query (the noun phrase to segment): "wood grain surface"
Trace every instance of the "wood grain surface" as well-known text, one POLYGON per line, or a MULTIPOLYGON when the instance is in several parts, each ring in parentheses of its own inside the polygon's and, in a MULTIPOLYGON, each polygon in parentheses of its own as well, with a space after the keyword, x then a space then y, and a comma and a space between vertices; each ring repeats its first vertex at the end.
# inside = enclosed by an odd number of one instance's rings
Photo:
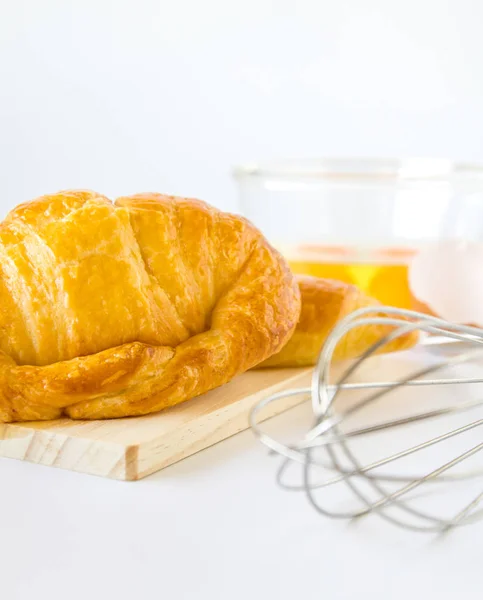
MULTIPOLYGON (((0 456, 122 480, 137 480, 214 444, 248 427, 248 414, 251 407, 260 399, 274 392, 289 387, 298 387, 309 384, 311 369, 268 369, 245 373, 223 386, 199 397, 157 414, 141 417, 102 421, 74 421, 66 419, 56 421, 14 424, 0 424, 0 456)), ((300 402, 302 398, 289 398, 268 407, 263 414, 263 418, 268 418, 300 402)))

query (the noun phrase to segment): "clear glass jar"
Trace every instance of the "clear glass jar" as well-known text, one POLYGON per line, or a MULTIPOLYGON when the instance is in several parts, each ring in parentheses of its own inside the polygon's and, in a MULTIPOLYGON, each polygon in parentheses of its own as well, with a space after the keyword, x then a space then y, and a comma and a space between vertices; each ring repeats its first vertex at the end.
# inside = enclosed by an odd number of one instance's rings
POLYGON ((295 272, 335 278, 355 283, 384 303, 409 308, 420 308, 411 296, 407 281, 408 262, 420 248, 437 241, 459 238, 483 241, 483 165, 458 164, 442 159, 360 159, 284 161, 235 167, 234 175, 239 187, 241 212, 261 229, 271 242, 285 254, 295 272))

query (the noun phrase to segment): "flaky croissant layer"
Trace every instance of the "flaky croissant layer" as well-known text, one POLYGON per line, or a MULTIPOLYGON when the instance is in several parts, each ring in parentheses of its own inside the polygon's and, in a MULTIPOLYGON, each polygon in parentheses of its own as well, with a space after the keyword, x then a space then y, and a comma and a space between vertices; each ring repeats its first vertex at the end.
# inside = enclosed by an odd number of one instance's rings
POLYGON ((283 258, 267 242, 257 229, 243 218, 221 212, 200 201, 148 194, 119 198, 115 203, 92 191, 66 191, 19 206, 0 224, 0 421, 55 418, 64 414, 76 418, 106 418, 149 413, 191 398, 220 385, 257 364, 282 348, 293 332, 300 312, 300 293, 295 280, 283 258))
MULTIPOLYGON (((14 209, 0 226, 0 421, 52 419, 65 415, 75 418, 93 419, 139 415, 154 412, 199 395, 272 357, 270 365, 308 364, 312 362, 328 329, 351 305, 347 298, 360 303, 360 293, 353 287, 307 279, 298 284, 281 255, 271 247, 259 231, 241 217, 224 213, 196 200, 148 194, 119 198, 115 203, 92 191, 67 191, 35 200, 14 209), (300 288, 304 304, 301 311, 300 288), (290 341, 298 321, 298 330, 290 341)), ((358 353, 365 343, 364 338, 353 347, 358 353)), ((380 334, 366 331, 366 341, 380 334)))

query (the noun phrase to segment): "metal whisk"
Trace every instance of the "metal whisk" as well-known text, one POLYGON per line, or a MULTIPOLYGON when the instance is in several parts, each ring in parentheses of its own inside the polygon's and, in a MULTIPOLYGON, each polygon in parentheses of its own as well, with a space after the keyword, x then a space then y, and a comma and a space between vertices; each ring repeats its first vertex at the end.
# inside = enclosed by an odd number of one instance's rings
MULTIPOLYGON (((483 509, 477 508, 483 499, 483 488, 477 478, 483 474, 481 467, 464 471, 483 448, 483 416, 467 418, 475 410, 483 408, 483 387, 480 399, 462 400, 460 392, 470 390, 466 384, 483 384, 483 368, 480 377, 448 376, 448 372, 457 367, 464 370, 477 365, 477 360, 483 357, 483 331, 477 328, 455 324, 420 313, 383 306, 386 317, 374 316, 374 309, 367 308, 356 311, 340 322, 331 333, 320 353, 309 387, 283 391, 265 398, 254 407, 250 416, 251 427, 261 442, 283 458, 277 477, 278 483, 286 489, 303 491, 312 506, 321 514, 334 518, 353 519, 373 514, 401 527, 417 531, 442 532, 456 526, 472 523, 483 517, 483 509), (386 343, 415 329, 429 334, 421 345, 435 344, 444 335, 444 340, 460 342, 446 345, 455 355, 438 360, 434 353, 425 351, 427 364, 410 374, 392 381, 352 381, 361 368, 370 364, 367 360, 386 343), (260 413, 266 406, 289 396, 311 399, 314 424, 298 443, 291 444, 281 442, 261 429, 259 423, 260 413), (329 383, 335 347, 350 330, 363 325, 389 325, 394 327, 390 335, 379 341, 348 367, 335 383, 329 383), (431 398, 432 408, 407 414, 407 388, 417 393, 418 387, 430 386, 423 398, 431 398), (301 466, 300 480, 295 483, 287 478, 295 463, 301 466), (380 415, 400 409, 403 403, 404 414, 382 420, 380 415), (462 481, 471 495, 462 502, 459 496, 462 481), (434 378, 438 371, 447 373, 445 377, 434 378), (355 392, 358 398, 350 403, 349 396, 355 392), (480 434, 476 441, 467 436, 480 434), (327 502, 335 504, 335 508, 328 508, 327 502), (451 403, 446 403, 451 389, 451 403)), ((478 394, 478 386, 473 386, 470 392, 478 394)), ((378 359, 383 366, 386 356, 378 359)))

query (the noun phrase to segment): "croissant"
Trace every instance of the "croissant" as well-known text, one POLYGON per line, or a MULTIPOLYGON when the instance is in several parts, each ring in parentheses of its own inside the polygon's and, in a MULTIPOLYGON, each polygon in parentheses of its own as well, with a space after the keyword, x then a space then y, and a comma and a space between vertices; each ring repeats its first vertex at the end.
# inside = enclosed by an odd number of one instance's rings
MULTIPOLYGON (((357 286, 338 281, 306 276, 297 276, 302 301, 300 317, 295 331, 288 342, 281 350, 263 362, 259 367, 297 367, 314 365, 324 342, 336 323, 354 311, 363 308, 374 307, 373 317, 386 315, 378 310, 379 302, 363 293, 357 286)), ((361 355, 374 344, 386 336, 394 329, 390 326, 380 325, 359 325, 344 336, 336 347, 333 358, 337 360, 351 359, 361 355)), ((382 353, 404 350, 414 346, 419 337, 417 332, 412 332, 385 343, 377 352, 382 353)))
MULTIPOLYGON (((311 364, 330 326, 347 311, 368 301, 352 286, 303 278, 299 284, 281 255, 273 249, 258 230, 245 219, 216 210, 201 201, 149 194, 118 198, 115 203, 92 191, 66 191, 17 206, 0 225, 0 422, 55 419, 65 415, 75 419, 96 419, 140 415, 158 411, 206 392, 257 365, 311 364)), ((381 329, 367 330, 340 354, 343 358, 363 350, 381 333, 381 329)), ((405 336, 393 349, 415 343, 414 336, 405 336)))

